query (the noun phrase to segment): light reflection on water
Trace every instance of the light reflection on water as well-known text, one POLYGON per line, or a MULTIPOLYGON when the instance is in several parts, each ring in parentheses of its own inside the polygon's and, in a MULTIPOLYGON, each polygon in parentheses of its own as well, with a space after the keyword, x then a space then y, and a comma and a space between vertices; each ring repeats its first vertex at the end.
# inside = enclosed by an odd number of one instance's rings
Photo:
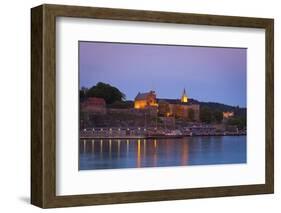
POLYGON ((189 137, 177 139, 102 139, 80 140, 79 147, 80 151, 79 158, 79 170, 105 169, 128 168, 154 167, 171 166, 203 165, 222 164, 246 163, 246 136, 205 136, 201 137, 189 137))

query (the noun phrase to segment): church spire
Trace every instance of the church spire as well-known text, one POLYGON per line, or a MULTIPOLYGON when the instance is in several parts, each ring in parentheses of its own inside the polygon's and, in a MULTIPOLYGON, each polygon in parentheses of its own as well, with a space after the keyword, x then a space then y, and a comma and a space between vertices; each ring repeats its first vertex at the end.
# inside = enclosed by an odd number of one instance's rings
POLYGON ((186 94, 185 88, 184 87, 183 93, 181 99, 182 104, 183 103, 187 103, 188 102, 188 98, 186 94))

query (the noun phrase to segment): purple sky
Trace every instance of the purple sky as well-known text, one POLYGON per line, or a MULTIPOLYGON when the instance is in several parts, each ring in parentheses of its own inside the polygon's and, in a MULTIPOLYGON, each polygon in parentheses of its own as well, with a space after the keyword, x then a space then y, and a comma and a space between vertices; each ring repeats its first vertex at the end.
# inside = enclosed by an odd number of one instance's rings
POLYGON ((246 106, 246 85, 247 49, 243 48, 221 48, 182 46, 154 45, 137 44, 115 43, 91 42, 79 42, 79 51, 80 87, 90 87, 94 85, 98 82, 103 82, 108 83, 116 87, 125 94, 127 100, 133 100, 138 92, 143 92, 155 90, 158 98, 180 98, 185 87, 188 97, 196 99, 200 101, 207 101, 218 102, 235 106, 238 105, 244 107, 246 106))

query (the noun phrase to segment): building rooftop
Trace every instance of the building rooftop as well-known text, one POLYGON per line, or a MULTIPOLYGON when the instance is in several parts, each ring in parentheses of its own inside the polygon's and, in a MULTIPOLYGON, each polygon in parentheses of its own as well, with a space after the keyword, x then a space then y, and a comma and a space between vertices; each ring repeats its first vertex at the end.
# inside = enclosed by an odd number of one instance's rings
POLYGON ((157 102, 166 102, 172 104, 177 104, 188 105, 199 104, 199 101, 198 101, 194 99, 188 99, 188 102, 184 103, 180 101, 182 100, 178 99, 164 99, 160 98, 162 99, 157 99, 157 102))
POLYGON ((135 98, 135 100, 142 100, 146 99, 151 95, 155 95, 155 92, 153 91, 152 91, 145 93, 141 93, 139 92, 135 98))

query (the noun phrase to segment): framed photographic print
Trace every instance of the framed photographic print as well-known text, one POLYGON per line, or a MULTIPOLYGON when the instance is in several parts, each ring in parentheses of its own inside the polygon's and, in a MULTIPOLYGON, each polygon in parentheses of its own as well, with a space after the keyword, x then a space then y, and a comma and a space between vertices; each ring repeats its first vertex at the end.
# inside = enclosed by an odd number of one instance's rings
POLYGON ((31 104, 32 108, 31 127, 31 203, 42 208, 169 200, 274 193, 274 154, 273 150, 274 116, 274 45, 274 19, 163 12, 57 5, 42 5, 31 9, 31 104))

